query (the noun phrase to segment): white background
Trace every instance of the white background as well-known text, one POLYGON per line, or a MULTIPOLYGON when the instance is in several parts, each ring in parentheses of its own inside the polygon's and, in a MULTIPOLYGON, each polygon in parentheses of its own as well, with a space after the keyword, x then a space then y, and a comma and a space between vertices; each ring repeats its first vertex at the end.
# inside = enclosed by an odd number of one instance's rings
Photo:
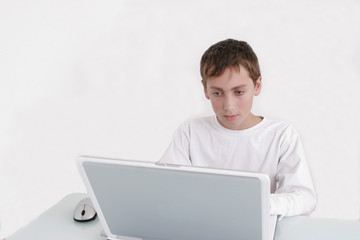
POLYGON ((176 127, 186 119, 213 113, 209 103, 204 97, 200 83, 199 64, 201 55, 211 45, 221 40, 232 38, 248 41, 258 55, 263 77, 263 91, 256 99, 253 113, 291 122, 300 133, 319 197, 317 208, 311 216, 347 219, 360 219, 360 113, 359 109, 360 65, 360 2, 355 0, 335 1, 314 1, 310 0, 292 1, 148 1, 32 0, 1 0, 0 5, 0 202, 1 236, 9 235, 70 193, 85 191, 74 162, 75 157, 82 154, 154 161, 158 160, 166 148, 176 127))

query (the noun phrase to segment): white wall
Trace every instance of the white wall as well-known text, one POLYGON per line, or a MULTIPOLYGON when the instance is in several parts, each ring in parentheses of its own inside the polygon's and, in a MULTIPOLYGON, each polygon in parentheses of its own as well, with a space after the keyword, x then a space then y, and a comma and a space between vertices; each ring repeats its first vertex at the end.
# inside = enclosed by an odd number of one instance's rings
POLYGON ((242 39, 249 42, 259 57, 263 75, 263 93, 255 100, 254 113, 291 122, 300 132, 319 196, 318 206, 312 216, 358 219, 360 212, 360 135, 359 122, 360 30, 360 1, 285 1, 180 1, 95 1, 83 0, 49 1, 1 0, 0 5, 0 202, 1 235, 9 235, 70 193, 85 191, 74 163, 74 158, 81 154, 154 161, 160 158, 177 126, 187 118, 211 113, 210 105, 202 95, 199 72, 199 63, 202 53, 213 43, 228 38, 242 39))

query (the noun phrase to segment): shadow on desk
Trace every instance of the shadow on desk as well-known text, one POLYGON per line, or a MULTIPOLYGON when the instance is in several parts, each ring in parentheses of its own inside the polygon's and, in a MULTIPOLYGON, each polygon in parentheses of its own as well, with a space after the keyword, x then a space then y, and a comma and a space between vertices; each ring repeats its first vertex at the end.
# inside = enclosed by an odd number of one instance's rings
MULTIPOLYGON (((87 194, 81 193, 74 193, 67 196, 58 203, 42 214, 25 227, 21 229, 11 236, 6 240, 23 240, 27 239, 56 240, 79 240, 83 239, 90 240, 106 240, 100 234, 102 228, 98 218, 93 221, 89 222, 80 223, 73 220, 73 214, 74 208, 81 199, 87 197, 87 194)), ((314 218, 301 216, 284 218, 278 222, 274 240, 351 240, 360 240, 360 221, 343 220, 314 218)))

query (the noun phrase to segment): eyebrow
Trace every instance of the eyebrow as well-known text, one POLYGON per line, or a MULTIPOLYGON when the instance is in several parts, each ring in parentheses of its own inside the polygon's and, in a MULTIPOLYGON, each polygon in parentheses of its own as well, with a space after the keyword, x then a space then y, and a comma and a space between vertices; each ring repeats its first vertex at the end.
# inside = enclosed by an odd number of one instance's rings
MULTIPOLYGON (((248 86, 245 84, 243 84, 232 88, 231 90, 233 90, 246 87, 248 86)), ((223 89, 218 87, 212 86, 211 85, 210 89, 217 90, 223 90, 223 89)))

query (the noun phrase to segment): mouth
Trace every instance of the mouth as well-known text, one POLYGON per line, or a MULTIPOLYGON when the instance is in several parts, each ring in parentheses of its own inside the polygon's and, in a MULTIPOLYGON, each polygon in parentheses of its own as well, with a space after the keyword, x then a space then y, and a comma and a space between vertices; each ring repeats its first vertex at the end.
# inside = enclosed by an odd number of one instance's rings
POLYGON ((239 116, 237 115, 226 115, 222 116, 227 120, 230 121, 234 120, 239 116))

